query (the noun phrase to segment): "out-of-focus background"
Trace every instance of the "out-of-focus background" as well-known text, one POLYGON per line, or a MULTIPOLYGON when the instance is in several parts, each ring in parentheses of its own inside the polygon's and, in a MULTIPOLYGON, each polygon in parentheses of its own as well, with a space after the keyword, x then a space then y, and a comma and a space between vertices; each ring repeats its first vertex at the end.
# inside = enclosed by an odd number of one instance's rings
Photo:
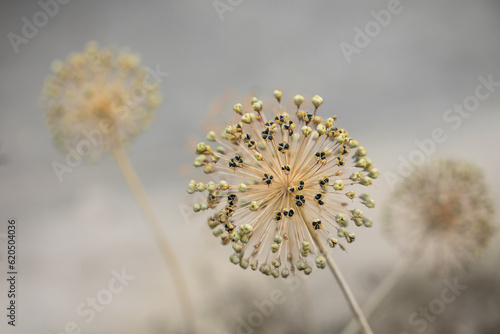
MULTIPOLYGON (((37 107, 44 78, 49 74, 51 62, 83 49, 90 39, 104 46, 125 46, 142 55, 143 64, 170 73, 160 86, 164 100, 151 127, 129 146, 129 155, 180 260, 196 308, 192 316, 203 333, 338 333, 351 318, 351 313, 329 271, 316 271, 296 286, 254 272, 244 271, 228 262, 230 251, 211 235, 203 214, 194 215, 190 208, 194 200, 185 193, 189 178, 203 179, 205 175, 191 167, 194 156, 192 143, 205 138, 207 111, 216 110, 232 118, 231 105, 252 94, 267 100, 275 89, 281 89, 287 102, 296 94, 323 96, 322 116, 339 115, 339 123, 367 148, 382 174, 371 193, 377 201, 372 229, 357 229, 357 239, 344 253, 337 249, 333 254, 361 304, 399 260, 398 250, 383 236, 382 205, 391 201, 392 176, 400 174, 403 163, 423 154, 418 143, 431 137, 435 128, 443 129, 446 139, 425 154, 425 161, 447 156, 475 163, 483 169, 496 208, 500 202, 500 183, 497 172, 500 112, 500 1, 410 1, 289 1, 155 1, 2 1, 0 16, 0 314, 2 333, 70 333, 73 321, 83 333, 183 333, 182 319, 171 278, 115 162, 110 157, 97 164, 83 163, 59 181, 52 168, 53 161, 64 163, 66 153, 55 148, 46 126, 44 112, 37 107), (6 243, 7 219, 14 217, 18 223, 18 287, 16 328, 7 325, 6 243), (106 287, 116 271, 132 276, 126 287, 92 315, 79 312, 106 287), (284 293, 284 302, 263 315, 264 324, 249 328, 242 325, 276 289, 284 293), (446 113, 454 104, 473 103, 478 87, 486 97, 462 115, 446 113), (36 32, 22 27, 37 21, 36 32)), ((482 259, 467 272, 453 277, 468 287, 442 311, 416 326, 409 321, 411 315, 440 298, 445 282, 414 271, 395 288, 371 322, 378 333, 500 333, 499 236, 494 236, 482 259)))

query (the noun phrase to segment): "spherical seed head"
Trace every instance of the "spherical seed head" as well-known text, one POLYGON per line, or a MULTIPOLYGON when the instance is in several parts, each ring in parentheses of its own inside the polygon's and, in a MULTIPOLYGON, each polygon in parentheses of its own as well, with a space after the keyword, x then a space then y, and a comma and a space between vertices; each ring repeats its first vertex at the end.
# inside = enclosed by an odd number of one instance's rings
MULTIPOLYGON (((281 276, 285 278, 299 270, 308 275, 316 268, 325 268, 327 259, 320 249, 324 246, 344 248, 344 244, 352 243, 356 239, 349 226, 359 228, 370 227, 373 221, 355 206, 364 204, 369 209, 375 202, 367 195, 356 197, 355 188, 370 186, 377 173, 368 174, 375 169, 363 150, 352 150, 350 134, 335 123, 336 117, 322 117, 306 112, 288 113, 282 103, 272 108, 279 110, 274 114, 266 114, 262 102, 254 98, 248 103, 238 103, 236 110, 240 115, 234 124, 227 125, 224 136, 219 139, 227 149, 213 151, 204 142, 198 145, 194 151, 202 158, 200 168, 205 169, 210 166, 211 171, 226 179, 218 184, 206 184, 208 208, 214 210, 209 226, 219 226, 211 232, 223 238, 223 244, 232 244, 234 253, 231 262, 240 264, 241 268, 259 269, 263 274, 274 277, 281 276), (258 111, 258 117, 251 117, 252 111, 258 111), (221 227, 223 232, 213 232, 221 227)), ((305 98, 297 95, 293 100, 294 106, 300 106, 305 98)), ((318 107, 323 99, 316 96, 313 101, 318 107)), ((274 92, 276 99, 282 95, 274 92)), ((195 188, 198 183, 187 187, 195 188)))
POLYGON ((159 90, 160 81, 151 75, 146 68, 140 65, 140 58, 126 50, 118 51, 114 48, 100 48, 96 43, 90 42, 83 52, 73 53, 65 62, 55 61, 52 67, 53 74, 46 78, 41 96, 40 107, 46 111, 46 119, 56 144, 64 150, 76 148, 84 139, 92 144, 88 146, 89 151, 84 154, 95 158, 119 145, 127 144, 148 127, 154 116, 154 111, 161 102, 159 90))
MULTIPOLYGON (((494 210, 486 182, 480 169, 471 164, 454 160, 437 160, 417 168, 410 176, 399 183, 393 193, 392 199, 385 207, 386 234, 392 242, 404 250, 416 252, 418 256, 426 259, 425 263, 430 265, 435 273, 451 272, 466 269, 481 255, 486 248, 492 236, 494 228, 493 223, 494 210)), ((364 220, 363 225, 371 226, 371 220, 364 220)), ((364 201, 371 200, 365 196, 364 201)))

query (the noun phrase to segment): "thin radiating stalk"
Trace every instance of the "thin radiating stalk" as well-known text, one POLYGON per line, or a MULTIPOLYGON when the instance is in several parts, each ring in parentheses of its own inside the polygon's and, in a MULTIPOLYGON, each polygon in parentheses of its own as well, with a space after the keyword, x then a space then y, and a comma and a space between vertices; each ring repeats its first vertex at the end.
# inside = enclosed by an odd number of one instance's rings
POLYGON ((193 309, 187 286, 183 277, 180 265, 166 236, 155 214, 144 189, 132 165, 131 164, 125 151, 122 147, 113 149, 113 154, 122 173, 143 215, 158 246, 166 264, 173 278, 176 289, 181 306, 187 333, 197 333, 193 309))
MULTIPOLYGON (((413 262, 412 259, 414 258, 404 258, 398 262, 398 263, 386 277, 373 293, 370 296, 363 305, 362 309, 366 317, 369 318, 377 308, 378 306, 385 298, 394 287, 402 278, 408 270, 413 262)), ((343 330, 340 334, 356 334, 359 330, 359 325, 355 321, 351 320, 343 330)))
POLYGON ((361 309, 348 285, 333 259, 330 254, 328 250, 325 246, 312 226, 311 222, 309 220, 306 216, 302 208, 298 206, 298 211, 309 231, 315 243, 325 258, 329 267, 337 281, 344 295, 347 300, 351 310, 357 319, 365 334, 373 334, 373 333, 367 320, 361 309))

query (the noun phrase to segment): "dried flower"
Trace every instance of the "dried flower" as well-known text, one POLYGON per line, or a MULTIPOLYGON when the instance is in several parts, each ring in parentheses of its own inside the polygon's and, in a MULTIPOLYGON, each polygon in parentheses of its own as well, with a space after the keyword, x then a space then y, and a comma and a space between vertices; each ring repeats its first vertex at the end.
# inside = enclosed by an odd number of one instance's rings
POLYGON ((387 234, 391 240, 404 250, 417 252, 419 257, 424 259, 425 263, 433 265, 435 270, 441 272, 465 268, 482 253, 487 246, 493 232, 493 221, 494 210, 482 172, 475 166, 467 163, 451 160, 440 160, 418 167, 412 175, 400 183, 392 195, 390 203, 386 206, 385 211, 387 226, 387 234))
POLYGON ((47 111, 46 119, 57 145, 64 149, 74 146, 85 137, 94 143, 91 153, 95 156, 107 151, 119 145, 126 144, 147 127, 153 118, 153 112, 161 101, 158 88, 159 84, 158 79, 146 68, 140 65, 140 58, 125 50, 118 52, 113 48, 100 48, 95 42, 89 42, 83 52, 71 54, 65 62, 55 61, 52 66, 53 74, 45 80, 41 101, 41 107, 47 111))
MULTIPOLYGON (((371 185, 378 173, 366 155, 366 150, 350 137, 346 130, 336 126, 336 115, 324 121, 316 113, 323 100, 319 95, 312 98, 313 114, 299 109, 305 100, 299 94, 292 99, 297 108, 294 115, 289 115, 281 105, 282 93, 276 90, 273 94, 279 103, 279 113, 266 120, 263 102, 255 98, 251 98, 251 105, 234 104, 233 109, 241 120, 226 127, 218 139, 211 132, 207 138, 214 147, 202 141, 194 148, 197 155, 193 166, 203 169, 205 173, 226 179, 215 183, 208 191, 206 202, 196 203, 193 211, 203 211, 205 207, 216 211, 207 219, 215 237, 220 237, 223 245, 231 244, 234 251, 229 260, 243 268, 258 269, 266 275, 286 277, 297 269, 307 274, 311 273, 313 266, 324 269, 326 261, 310 233, 317 233, 325 246, 344 248, 342 238, 349 243, 355 241, 355 234, 348 230, 349 222, 370 227, 373 223, 359 208, 349 208, 349 204, 357 201, 371 208, 375 203, 368 194, 356 195, 355 188, 371 185)), ((192 194, 206 187, 198 187, 199 183, 193 180, 188 184, 188 192, 192 194)))

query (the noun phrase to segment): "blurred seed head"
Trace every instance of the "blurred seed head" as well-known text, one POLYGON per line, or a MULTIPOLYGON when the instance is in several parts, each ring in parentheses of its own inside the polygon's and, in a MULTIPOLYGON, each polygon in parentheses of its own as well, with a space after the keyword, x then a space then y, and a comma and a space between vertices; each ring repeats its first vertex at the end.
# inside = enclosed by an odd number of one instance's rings
POLYGON ((114 48, 101 48, 94 42, 89 42, 83 52, 77 52, 70 55, 66 61, 54 61, 52 65, 52 74, 46 78, 43 88, 40 104, 42 109, 46 110, 46 120, 57 146, 63 149, 72 148, 82 139, 91 137, 100 142, 94 146, 90 156, 97 157, 119 145, 127 144, 149 125, 153 118, 153 112, 161 102, 159 91, 159 84, 146 68, 140 65, 140 57, 124 49, 119 51, 114 48))
POLYGON ((393 193, 384 210, 386 224, 386 233, 390 240, 406 251, 415 252, 438 272, 454 271, 467 268, 486 248, 492 236, 494 228, 493 223, 494 211, 491 199, 481 170, 472 164, 453 160, 438 160, 416 168, 412 175, 400 183, 393 193))
POLYGON ((363 189, 371 184, 378 174, 367 154, 366 149, 350 137, 348 131, 335 125, 336 115, 324 120, 316 114, 324 99, 318 96, 311 98, 311 111, 305 109, 304 97, 298 95, 289 99, 294 105, 289 113, 281 103, 283 99, 281 91, 273 91, 278 104, 277 113, 266 116, 266 104, 256 97, 251 98, 249 103, 238 103, 233 106, 233 112, 240 120, 226 126, 219 136, 211 130, 206 137, 206 142, 200 142, 193 148, 197 156, 192 164, 212 179, 207 183, 191 180, 187 189, 188 193, 207 192, 206 200, 194 204, 193 211, 200 212, 211 209, 214 213, 208 218, 208 224, 223 245, 231 245, 233 253, 229 258, 230 262, 246 269, 258 270, 263 274, 275 277, 286 277, 298 270, 308 275, 316 268, 325 268, 326 260, 311 235, 310 230, 318 234, 325 246, 344 248, 344 242, 353 243, 356 235, 351 232, 351 223, 357 226, 372 227, 372 220, 364 215, 363 211, 350 205, 363 204, 368 208, 375 207, 375 202, 363 189))

